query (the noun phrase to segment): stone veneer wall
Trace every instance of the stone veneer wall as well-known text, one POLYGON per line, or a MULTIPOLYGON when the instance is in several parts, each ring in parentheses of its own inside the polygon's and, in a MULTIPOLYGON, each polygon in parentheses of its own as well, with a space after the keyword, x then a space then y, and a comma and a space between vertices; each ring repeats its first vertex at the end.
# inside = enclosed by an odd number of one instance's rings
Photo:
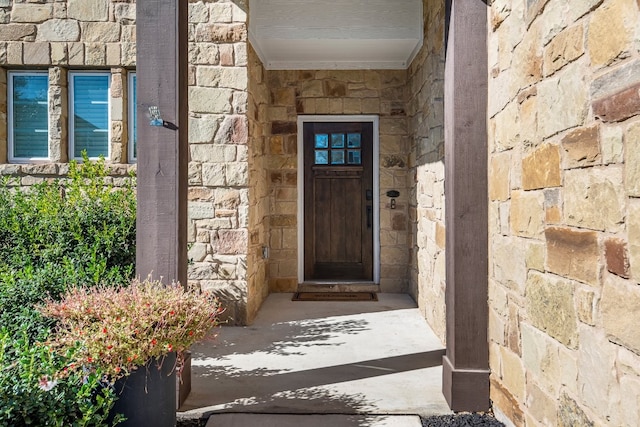
POLYGON ((637 425, 640 412, 640 157, 640 4, 634 0, 538 0, 520 1, 498 0, 491 4, 489 36, 489 74, 490 326, 491 398, 498 413, 515 425, 614 426, 637 425))
POLYGON ((425 1, 423 6, 425 31, 424 45, 409 67, 409 80, 406 88, 407 114, 409 118, 410 148, 408 185, 411 189, 409 216, 411 231, 411 262, 410 293, 418 304, 421 312, 440 339, 444 342, 446 335, 445 302, 445 228, 444 205, 444 36, 445 13, 444 1, 425 1))
MULTIPOLYGON (((134 168, 136 164, 127 164, 128 134, 127 72, 135 70, 135 2, 118 0, 14 1, 0 0, 0 155, 0 174, 18 177, 25 187, 41 180, 65 175, 68 169, 67 114, 67 70, 103 70, 112 72, 110 106, 111 131, 110 162, 114 182, 134 168), (7 164, 6 99, 8 69, 49 69, 50 162, 39 164, 7 164)), ((188 208, 189 212, 188 240, 190 245, 189 285, 216 291, 224 301, 227 317, 240 324, 250 322, 263 298, 258 297, 247 307, 248 294, 263 295, 267 288, 261 263, 253 263, 248 272, 248 255, 260 242, 249 242, 249 227, 261 222, 259 217, 250 218, 249 208, 248 91, 246 8, 241 1, 189 1, 189 93, 190 113, 189 134, 190 148, 188 208)))
POLYGON ((265 81, 265 70, 253 48, 249 44, 248 49, 248 65, 249 77, 248 92, 249 100, 248 105, 249 141, 249 217, 250 227, 248 256, 247 260, 248 272, 248 316, 250 320, 256 315, 261 304, 269 292, 268 279, 269 265, 263 253, 263 248, 268 247, 270 235, 269 222, 270 197, 269 174, 264 164, 265 146, 267 142, 266 131, 268 124, 267 108, 270 94, 265 81))
POLYGON ((408 288, 409 235, 408 224, 408 210, 409 190, 407 186, 408 139, 404 97, 404 88, 406 84, 406 71, 381 71, 365 70, 343 71, 322 70, 318 71, 280 71, 270 70, 267 74, 267 83, 270 91, 268 141, 266 145, 265 162, 269 175, 271 200, 270 213, 270 245, 269 286, 272 291, 281 292, 295 291, 297 287, 297 156, 297 117, 302 114, 315 115, 327 114, 344 115, 376 114, 380 116, 380 194, 381 288, 383 292, 406 292, 408 288), (392 189, 400 191, 396 210, 391 210, 386 192, 392 189))

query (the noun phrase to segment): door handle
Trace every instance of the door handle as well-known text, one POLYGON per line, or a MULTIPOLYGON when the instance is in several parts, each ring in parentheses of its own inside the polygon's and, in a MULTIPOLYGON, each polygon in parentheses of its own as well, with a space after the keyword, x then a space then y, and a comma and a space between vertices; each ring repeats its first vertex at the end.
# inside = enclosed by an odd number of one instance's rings
POLYGON ((371 206, 367 206, 366 208, 367 222, 367 228, 369 228, 369 230, 372 226, 372 208, 371 206))

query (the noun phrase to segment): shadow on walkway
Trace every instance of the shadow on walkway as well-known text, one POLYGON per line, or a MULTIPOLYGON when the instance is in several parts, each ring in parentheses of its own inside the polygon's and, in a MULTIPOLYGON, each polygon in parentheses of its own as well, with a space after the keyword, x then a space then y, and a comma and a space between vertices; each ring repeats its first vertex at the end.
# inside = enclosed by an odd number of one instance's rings
POLYGON ((450 413, 441 391, 441 362, 444 351, 442 344, 427 325, 409 296, 394 294, 379 294, 380 302, 291 302, 291 294, 272 294, 266 301, 254 324, 249 327, 223 327, 215 340, 194 346, 192 360, 192 392, 179 413, 180 418, 199 418, 221 413, 324 414, 349 414, 354 426, 384 425, 375 415, 399 414, 430 415, 450 413))

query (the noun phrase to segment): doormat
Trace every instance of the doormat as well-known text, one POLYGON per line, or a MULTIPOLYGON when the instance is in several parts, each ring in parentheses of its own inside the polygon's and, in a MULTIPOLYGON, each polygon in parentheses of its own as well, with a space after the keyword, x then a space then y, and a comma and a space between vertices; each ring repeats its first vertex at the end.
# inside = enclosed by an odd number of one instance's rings
POLYGON ((373 292, 297 292, 292 296, 292 301, 378 301, 377 293, 373 292))

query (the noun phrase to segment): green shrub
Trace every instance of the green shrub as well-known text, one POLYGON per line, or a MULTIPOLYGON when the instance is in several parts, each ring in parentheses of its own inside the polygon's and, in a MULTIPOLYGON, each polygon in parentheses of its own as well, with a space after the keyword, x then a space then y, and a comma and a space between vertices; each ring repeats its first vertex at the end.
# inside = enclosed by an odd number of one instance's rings
POLYGON ((3 329, 0 333, 0 415, 0 425, 21 426, 69 426, 78 427, 107 425, 106 420, 116 399, 115 394, 111 388, 100 382, 100 372, 84 375, 80 372, 71 372, 65 376, 58 376, 58 372, 64 371, 66 360, 58 356, 43 344, 30 341, 26 331, 16 334, 10 334, 3 329))
MULTIPOLYGON (((48 298, 56 298, 70 286, 79 285, 85 286, 100 285, 111 286, 129 283, 134 273, 135 261, 135 225, 136 203, 133 176, 126 180, 124 187, 116 189, 108 183, 108 170, 103 159, 91 163, 85 156, 83 163, 71 162, 68 179, 41 183, 26 189, 13 188, 10 178, 0 182, 0 324, 11 326, 17 317, 27 321, 32 315, 34 306, 48 298)), ((34 315, 36 321, 41 317, 34 315)))
POLYGON ((0 425, 84 426, 105 424, 103 417, 116 399, 110 391, 101 384, 99 374, 83 375, 76 372, 56 379, 56 386, 44 391, 40 380, 54 377, 71 359, 53 355, 43 344, 54 326, 52 320, 42 317, 37 309, 45 300, 56 299, 73 286, 120 286, 130 283, 135 268, 135 224, 136 206, 134 177, 130 176, 121 188, 113 188, 104 158, 91 163, 85 155, 82 163, 71 162, 68 178, 41 183, 28 188, 19 188, 10 178, 0 179, 0 324, 3 329, 0 333, 0 425))

